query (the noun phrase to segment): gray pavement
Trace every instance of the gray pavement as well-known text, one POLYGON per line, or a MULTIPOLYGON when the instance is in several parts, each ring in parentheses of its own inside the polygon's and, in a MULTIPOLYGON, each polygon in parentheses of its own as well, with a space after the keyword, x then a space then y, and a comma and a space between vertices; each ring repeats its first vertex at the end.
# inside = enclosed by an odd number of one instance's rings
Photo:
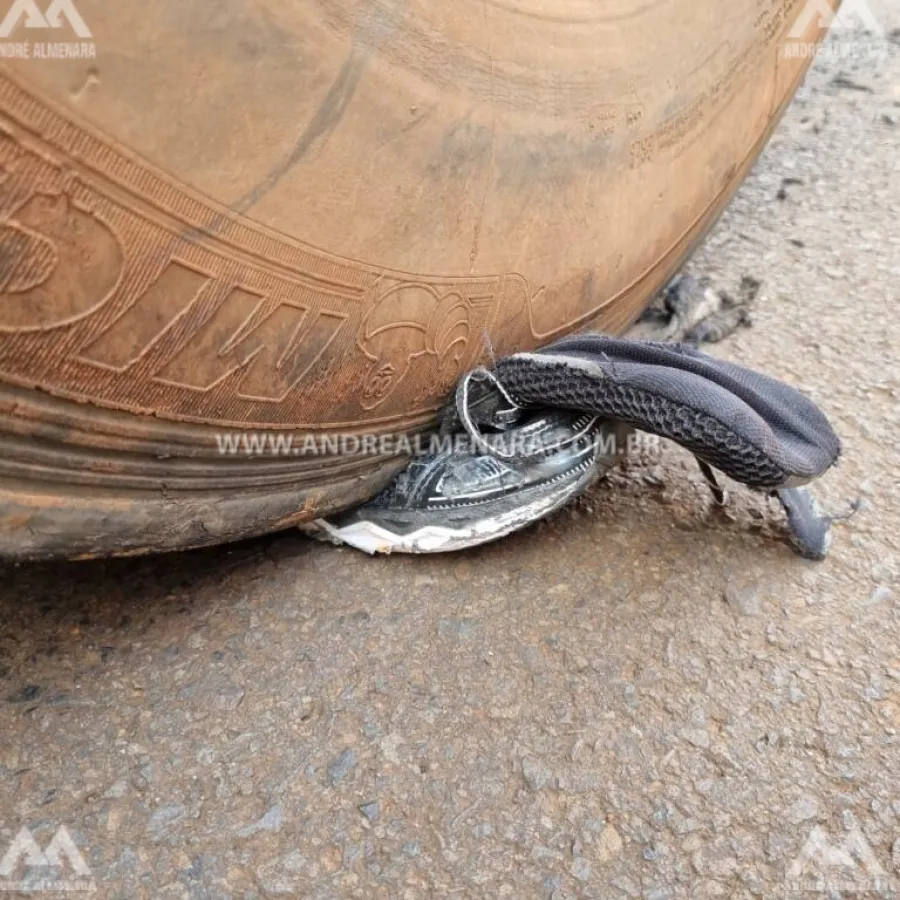
MULTIPOLYGON (((635 461, 568 511, 500 544, 455 557, 374 559, 311 542, 296 534, 166 558, 18 568, 5 571, 0 589, 0 854, 27 825, 42 849, 64 824, 96 882, 96 895, 110 898, 790 898, 840 896, 835 877, 884 897, 900 883, 900 36, 880 60, 821 57, 754 174, 690 266, 732 291, 749 274, 763 281, 754 322, 713 351, 761 368, 807 390, 828 412, 845 442, 845 458, 816 488, 825 507, 834 513, 860 498, 860 512, 837 527, 833 555, 822 565, 800 560, 784 544, 780 518, 763 498, 738 490, 727 512, 716 511, 689 455, 667 446, 660 458, 635 461), (815 880, 831 860, 831 896, 815 880)), ((872 5, 887 31, 900 28, 896 2, 872 5)))

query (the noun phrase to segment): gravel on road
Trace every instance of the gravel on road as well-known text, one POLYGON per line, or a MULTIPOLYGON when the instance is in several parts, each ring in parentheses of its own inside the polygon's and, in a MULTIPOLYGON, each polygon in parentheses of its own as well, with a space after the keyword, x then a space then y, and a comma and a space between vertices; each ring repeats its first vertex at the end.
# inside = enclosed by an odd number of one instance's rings
POLYGON ((845 444, 844 459, 815 489, 827 512, 859 511, 836 526, 833 554, 820 565, 802 560, 785 544, 781 516, 764 498, 736 488, 726 510, 714 507, 691 457, 674 446, 628 465, 556 518, 498 544, 461 555, 429 558, 371 558, 285 534, 226 548, 158 558, 6 569, 0 586, 0 856, 23 826, 43 849, 64 825, 89 868, 99 897, 164 900, 539 898, 810 898, 830 896, 817 880, 829 858, 840 875, 879 897, 900 884, 900 527, 897 441, 900 434, 900 7, 871 4, 890 36, 878 58, 822 55, 753 174, 689 268, 734 293, 746 276, 763 282, 749 327, 712 350, 770 373, 808 392, 831 417, 845 444))

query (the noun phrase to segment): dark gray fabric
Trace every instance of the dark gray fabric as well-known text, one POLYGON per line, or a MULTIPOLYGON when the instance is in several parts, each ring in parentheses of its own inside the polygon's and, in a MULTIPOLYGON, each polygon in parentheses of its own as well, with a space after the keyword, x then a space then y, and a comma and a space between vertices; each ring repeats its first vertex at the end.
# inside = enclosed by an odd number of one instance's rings
POLYGON ((497 361, 495 375, 517 403, 529 406, 553 406, 596 413, 678 442, 732 478, 753 487, 771 489, 806 482, 822 474, 836 462, 841 452, 840 442, 822 411, 799 391, 766 375, 710 356, 689 345, 622 340, 601 335, 583 335, 564 339, 532 354, 518 354, 497 361))

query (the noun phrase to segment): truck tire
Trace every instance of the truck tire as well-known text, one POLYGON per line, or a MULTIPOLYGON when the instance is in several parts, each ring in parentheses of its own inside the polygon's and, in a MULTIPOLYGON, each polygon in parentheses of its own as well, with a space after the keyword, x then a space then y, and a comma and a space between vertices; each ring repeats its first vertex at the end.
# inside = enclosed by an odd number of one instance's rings
POLYGON ((460 373, 494 355, 532 348, 578 329, 622 332, 678 267, 741 183, 801 79, 826 24, 794 0, 356 0, 229 0, 214 4, 130 0, 15 3, 0 26, 0 555, 18 559, 140 553, 207 545, 293 526, 369 498, 406 463, 394 438, 426 433, 460 373))

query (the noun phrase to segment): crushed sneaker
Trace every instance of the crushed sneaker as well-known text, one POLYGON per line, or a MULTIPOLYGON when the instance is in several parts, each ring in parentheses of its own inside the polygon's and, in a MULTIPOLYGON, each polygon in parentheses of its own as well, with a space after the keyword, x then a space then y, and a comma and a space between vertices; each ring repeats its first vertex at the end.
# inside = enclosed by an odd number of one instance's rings
POLYGON ((460 431, 438 452, 415 459, 380 495, 364 505, 325 520, 319 519, 302 529, 310 535, 372 553, 429 553, 455 551, 497 540, 551 514, 580 494, 625 455, 629 428, 604 422, 596 415, 560 410, 527 411, 509 404, 492 379, 475 374, 461 383, 460 394, 469 434, 460 431))
POLYGON ((828 550, 830 520, 820 514, 804 486, 838 462, 842 445, 824 415, 812 401, 790 386, 749 369, 702 353, 691 345, 617 339, 595 334, 567 338, 534 353, 520 353, 498 360, 492 372, 479 368, 461 379, 454 403, 445 415, 443 432, 466 432, 472 441, 462 451, 441 453, 416 461, 376 500, 333 520, 315 522, 315 527, 332 538, 372 552, 438 552, 473 546, 506 535, 562 506, 618 460, 619 453, 600 454, 598 434, 623 433, 630 427, 673 440, 693 452, 718 502, 727 502, 712 469, 717 469, 738 482, 777 496, 785 509, 795 548, 809 558, 821 559, 828 550), (522 451, 520 437, 536 434, 530 453, 522 451))

